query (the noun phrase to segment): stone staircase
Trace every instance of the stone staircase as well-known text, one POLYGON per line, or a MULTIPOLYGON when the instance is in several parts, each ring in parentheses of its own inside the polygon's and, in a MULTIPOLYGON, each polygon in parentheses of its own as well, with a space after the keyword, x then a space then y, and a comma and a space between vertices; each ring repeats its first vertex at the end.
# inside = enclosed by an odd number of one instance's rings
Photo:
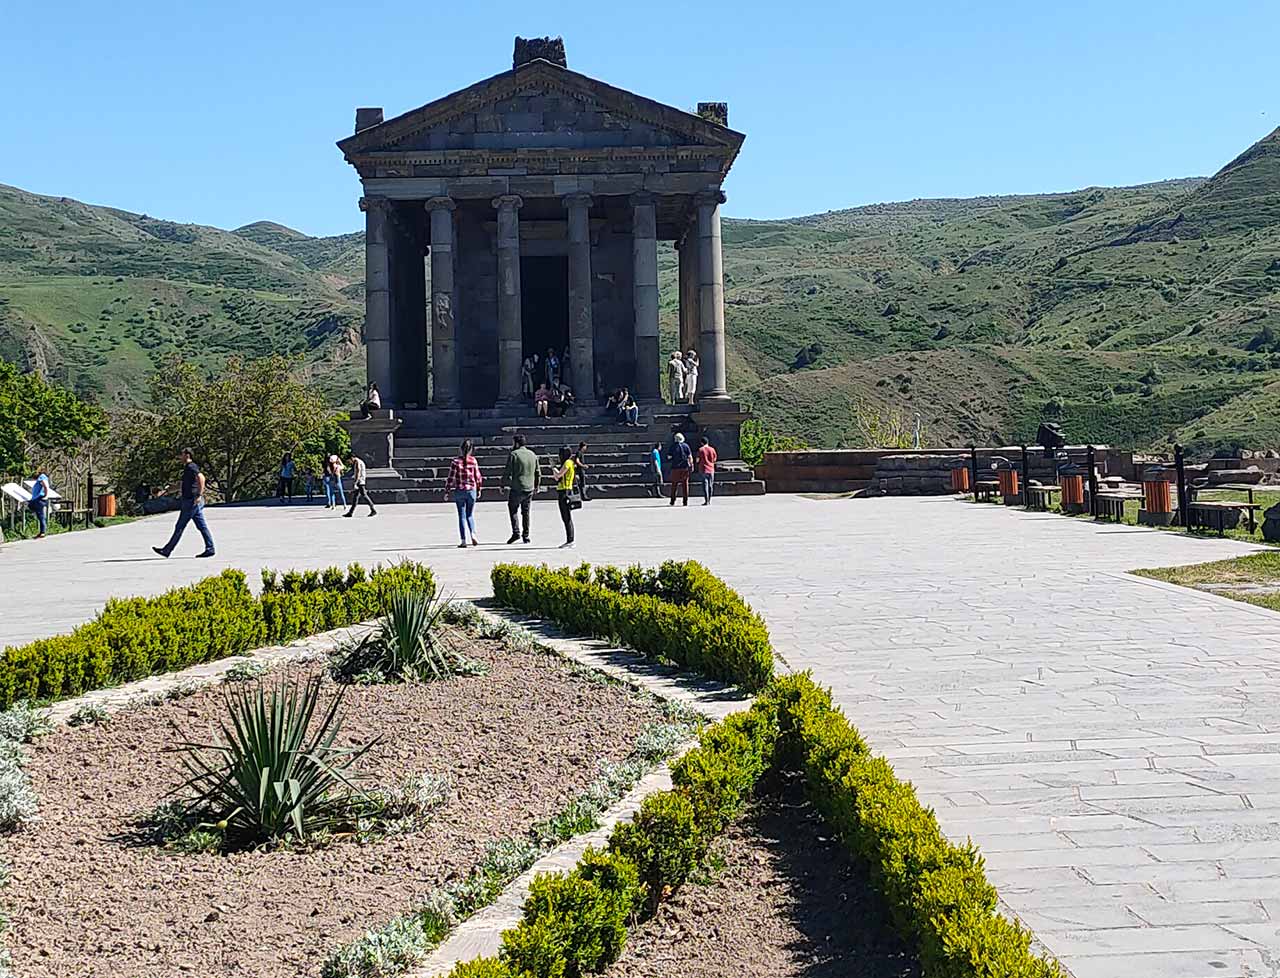
MULTIPOLYGON (((370 469, 369 490, 375 503, 448 501, 444 490, 450 465, 464 437, 472 440, 489 498, 496 498, 514 434, 524 434, 527 446, 542 458, 544 487, 537 498, 555 498, 551 477, 561 445, 575 449, 579 441, 588 442, 588 493, 594 498, 644 498, 649 481, 648 462, 654 443, 661 444, 665 455, 673 430, 688 428, 689 410, 681 406, 659 406, 647 411, 642 408, 640 427, 625 427, 605 418, 555 418, 503 417, 471 418, 463 425, 417 424, 411 415, 395 436, 391 469, 370 469)), ((760 495, 765 486, 743 462, 722 460, 716 468, 716 495, 760 495)))

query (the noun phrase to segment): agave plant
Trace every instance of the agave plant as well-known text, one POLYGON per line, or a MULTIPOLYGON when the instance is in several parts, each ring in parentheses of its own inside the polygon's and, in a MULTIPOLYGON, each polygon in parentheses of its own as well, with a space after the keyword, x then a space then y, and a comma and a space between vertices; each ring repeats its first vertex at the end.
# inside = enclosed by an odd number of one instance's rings
POLYGON ((229 842, 254 843, 274 839, 303 839, 321 832, 339 829, 350 822, 353 803, 364 795, 357 783, 363 778, 354 765, 377 741, 353 748, 337 745, 342 726, 341 687, 323 709, 320 676, 280 680, 269 690, 263 685, 236 684, 222 689, 227 715, 221 722, 220 744, 184 743, 178 747, 188 778, 177 790, 184 817, 189 823, 215 827, 224 832, 229 842))
POLYGON ((448 600, 420 592, 400 590, 391 593, 386 602, 384 614, 373 631, 358 643, 339 652, 334 661, 333 672, 339 678, 368 681, 399 679, 422 681, 445 678, 456 675, 475 675, 483 672, 483 666, 453 648, 443 627, 449 617, 451 604, 448 600))

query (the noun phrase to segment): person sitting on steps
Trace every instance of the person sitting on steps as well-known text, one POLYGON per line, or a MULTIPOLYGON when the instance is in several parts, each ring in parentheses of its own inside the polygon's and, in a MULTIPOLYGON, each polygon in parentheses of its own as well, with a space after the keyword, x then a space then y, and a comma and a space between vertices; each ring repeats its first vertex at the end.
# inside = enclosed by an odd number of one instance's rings
POLYGON ((551 393, 545 381, 539 387, 534 396, 535 415, 539 417, 548 417, 551 397, 551 393))
POLYGON ((362 419, 369 419, 374 411, 381 409, 381 397, 376 383, 370 383, 365 400, 361 405, 362 419))

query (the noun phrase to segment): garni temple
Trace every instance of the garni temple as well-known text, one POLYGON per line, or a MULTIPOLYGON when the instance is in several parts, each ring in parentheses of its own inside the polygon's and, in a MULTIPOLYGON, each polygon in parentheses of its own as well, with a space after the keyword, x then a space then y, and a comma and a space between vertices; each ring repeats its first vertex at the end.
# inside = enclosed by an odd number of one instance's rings
MULTIPOLYGON (((517 429, 547 450, 591 434, 593 443, 662 442, 675 430, 708 435, 724 460, 738 459, 738 429, 745 415, 727 391, 721 228, 722 184, 745 138, 729 127, 725 102, 701 102, 693 112, 661 104, 568 69, 562 40, 517 38, 512 68, 388 120, 381 108, 357 108, 354 134, 337 145, 361 178, 366 237, 366 308, 364 330, 368 380, 379 388, 383 409, 348 424, 354 443, 376 473, 370 487, 385 499, 415 499, 434 486, 431 462, 462 436, 503 451, 517 429), (696 389, 671 405, 667 359, 659 339, 659 242, 671 242, 676 252, 679 350, 698 357, 696 389), (561 383, 572 391, 573 405, 562 417, 537 418, 529 392, 529 366, 541 381, 549 353, 565 364, 561 383), (607 396, 624 387, 641 407, 643 432, 620 428, 603 406, 607 396)), ((755 492, 758 486, 745 470, 742 490, 755 492)))

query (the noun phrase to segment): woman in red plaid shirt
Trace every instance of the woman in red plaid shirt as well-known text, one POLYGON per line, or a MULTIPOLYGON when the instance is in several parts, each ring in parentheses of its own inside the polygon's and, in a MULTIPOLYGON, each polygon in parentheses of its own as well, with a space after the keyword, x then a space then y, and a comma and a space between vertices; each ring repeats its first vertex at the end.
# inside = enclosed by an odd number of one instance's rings
POLYGON ((468 439, 462 442, 459 456, 452 461, 445 488, 446 496, 451 492, 458 512, 459 531, 461 539, 460 548, 467 548, 469 539, 471 546, 478 546, 473 515, 475 505, 480 495, 483 479, 479 465, 473 454, 472 440, 468 439))

